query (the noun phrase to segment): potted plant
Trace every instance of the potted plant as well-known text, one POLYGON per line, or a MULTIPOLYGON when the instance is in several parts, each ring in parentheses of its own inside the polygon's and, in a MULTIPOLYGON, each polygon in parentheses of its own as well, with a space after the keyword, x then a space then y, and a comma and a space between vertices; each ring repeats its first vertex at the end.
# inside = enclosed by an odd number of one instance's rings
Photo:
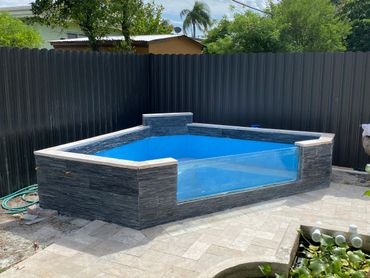
POLYGON ((363 124, 362 126, 363 130, 362 139, 363 147, 366 153, 370 156, 370 124, 363 124))
MULTIPOLYGON (((320 242, 317 244, 312 242, 304 236, 304 234, 300 230, 301 235, 300 244, 296 257, 290 270, 288 277, 293 278, 319 278, 323 277, 332 278, 366 278, 369 273, 370 267, 370 256, 361 250, 352 248, 346 243, 337 245, 333 236, 322 234, 320 237, 320 242)), ((264 277, 272 277, 281 278, 286 276, 278 274, 274 274, 269 264, 259 265, 260 270, 264 277)))

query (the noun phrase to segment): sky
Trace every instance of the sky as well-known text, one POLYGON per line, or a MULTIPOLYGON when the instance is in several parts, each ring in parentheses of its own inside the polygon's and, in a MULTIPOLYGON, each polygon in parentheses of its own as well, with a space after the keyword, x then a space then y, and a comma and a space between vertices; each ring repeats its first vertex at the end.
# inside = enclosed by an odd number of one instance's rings
MULTIPOLYGON (((186 8, 191 9, 194 3, 194 0, 153 0, 158 4, 164 5, 163 17, 169 20, 174 26, 178 26, 182 27, 182 21, 179 15, 181 11, 186 8)), ((202 0, 210 6, 211 14, 212 18, 217 20, 221 18, 225 15, 229 17, 233 14, 230 9, 231 5, 233 5, 239 9, 243 9, 240 6, 234 3, 230 0, 202 0)), ((25 5, 29 4, 33 0, 0 0, 0 7, 16 6, 25 5)), ((257 8, 262 9, 265 7, 267 0, 239 0, 245 3, 257 8)))

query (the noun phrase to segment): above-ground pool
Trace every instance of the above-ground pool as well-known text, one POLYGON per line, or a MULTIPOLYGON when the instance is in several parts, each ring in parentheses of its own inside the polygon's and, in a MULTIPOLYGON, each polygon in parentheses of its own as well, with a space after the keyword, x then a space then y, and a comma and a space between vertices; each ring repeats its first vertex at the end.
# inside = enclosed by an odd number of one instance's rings
POLYGON ((41 207, 55 209, 64 214, 91 219, 100 219, 139 229, 167 222, 217 211, 325 187, 330 184, 333 134, 294 131, 194 123, 192 113, 170 113, 166 114, 147 114, 143 116, 143 125, 35 152, 40 203, 41 207))
POLYGON ((295 145, 289 144, 208 136, 190 135, 182 135, 162 136, 150 137, 117 147, 97 152, 96 155, 100 156, 134 161, 139 162, 170 157, 178 161, 177 201, 181 201, 223 193, 277 183, 291 182, 297 179, 298 173, 298 151, 295 145))

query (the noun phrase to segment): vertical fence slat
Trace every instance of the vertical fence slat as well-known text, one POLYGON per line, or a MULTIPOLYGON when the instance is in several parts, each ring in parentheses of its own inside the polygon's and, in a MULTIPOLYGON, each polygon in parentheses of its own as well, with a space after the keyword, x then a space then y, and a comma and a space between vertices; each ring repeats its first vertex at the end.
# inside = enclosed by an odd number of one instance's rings
POLYGON ((148 94, 148 57, 142 57, 120 53, 115 54, 105 53, 93 53, 30 49, 0 48, 0 196, 16 190, 28 184, 36 182, 33 151, 39 149, 88 137, 140 123, 139 115, 146 112, 148 108, 145 104, 148 94), (117 69, 121 66, 125 71, 117 69), (132 56, 130 61, 125 58, 132 56), (119 100, 125 99, 124 103, 119 100))

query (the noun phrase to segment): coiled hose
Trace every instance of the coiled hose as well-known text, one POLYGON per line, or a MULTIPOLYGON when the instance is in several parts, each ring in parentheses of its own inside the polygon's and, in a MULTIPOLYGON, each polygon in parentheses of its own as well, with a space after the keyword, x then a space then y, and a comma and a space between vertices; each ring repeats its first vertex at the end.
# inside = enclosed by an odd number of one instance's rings
POLYGON ((0 198, 2 208, 3 208, 7 211, 1 212, 0 213, 1 214, 16 214, 21 213, 27 210, 27 207, 38 203, 38 199, 37 201, 26 199, 29 194, 37 193, 38 191, 38 187, 37 183, 32 185, 28 186, 8 195, 0 198), (18 197, 22 197, 20 198, 27 204, 22 206, 16 207, 11 207, 7 204, 13 199, 18 197))

